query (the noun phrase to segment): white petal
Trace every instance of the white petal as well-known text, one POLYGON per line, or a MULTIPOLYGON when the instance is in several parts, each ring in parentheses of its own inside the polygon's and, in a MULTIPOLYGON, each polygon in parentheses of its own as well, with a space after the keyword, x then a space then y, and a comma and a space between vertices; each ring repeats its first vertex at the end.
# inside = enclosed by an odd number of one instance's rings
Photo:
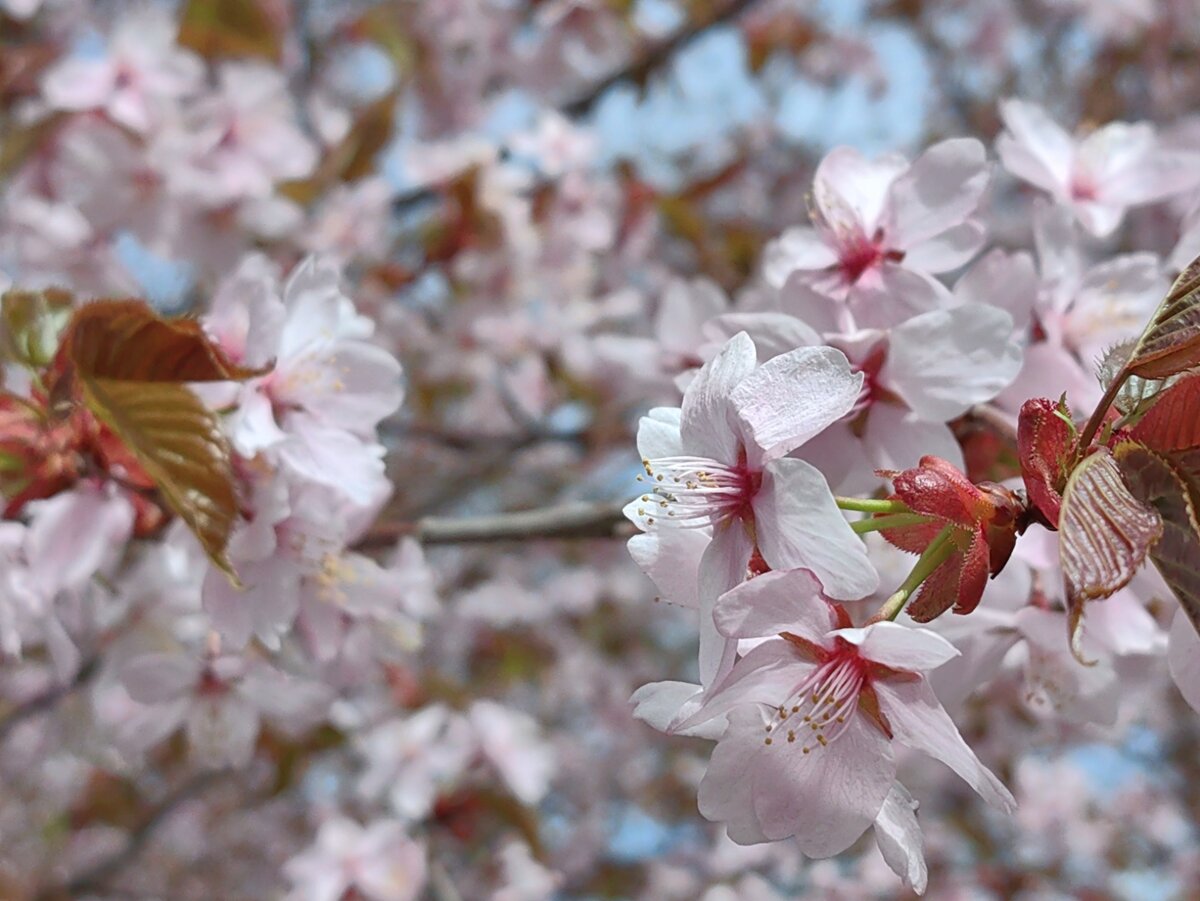
POLYGON ((1045 190, 1053 193, 1066 188, 1070 180, 1074 146, 1073 138, 1048 116, 1044 109, 1034 104, 1014 99, 1001 103, 1000 112, 1008 131, 997 138, 996 149, 1003 165, 1011 172, 1045 190))
POLYGON ((768 464, 764 472, 762 485, 754 501, 758 544, 765 560, 774 570, 811 568, 824 587, 827 595, 838 600, 857 599, 870 594, 878 588, 879 581, 862 542, 850 527, 838 508, 822 474, 807 462, 794 459, 781 459, 768 464))
POLYGON ((1200 712, 1200 639, 1188 616, 1182 610, 1178 610, 1173 620, 1169 636, 1168 653, 1168 662, 1171 675, 1184 698, 1193 709, 1200 712))
POLYGON ((905 266, 930 273, 942 273, 957 269, 970 261, 986 242, 986 227, 978 220, 969 220, 911 248, 905 255, 903 262, 905 266))
MULTIPOLYGON (((693 683, 666 681, 642 685, 629 699, 634 706, 633 716, 661 732, 666 733, 672 721, 685 719, 697 710, 703 695, 702 687, 693 683)), ((691 728, 672 730, 674 734, 717 740, 726 727, 726 721, 719 717, 710 719, 691 728)))
POLYGON ((711 540, 709 532, 696 529, 684 529, 665 526, 654 531, 633 536, 627 545, 631 558, 654 583, 663 601, 696 609, 698 602, 700 561, 711 540))
POLYGON ((824 220, 837 230, 856 228, 868 236, 874 234, 887 203, 889 187, 908 167, 908 162, 898 155, 890 155, 874 160, 867 159, 856 148, 841 146, 830 151, 819 164, 814 177, 814 194, 824 220))
POLYGON ((1016 328, 1023 331, 1028 327, 1032 310, 1038 295, 1038 275, 1031 255, 1024 252, 1010 254, 996 248, 981 258, 955 283, 954 296, 960 303, 987 304, 1005 310, 1012 316, 1016 328))
POLYGON ((728 637, 747 638, 773 635, 788 631, 820 645, 835 623, 829 605, 822 596, 822 584, 806 568, 764 573, 728 591, 717 601, 713 616, 719 632, 728 637))
POLYGON ((905 886, 920 896, 927 888, 928 872, 924 857, 923 837, 916 815, 917 804, 901 784, 895 782, 874 822, 874 832, 877 845, 886 863, 903 881, 905 886))
POLYGON ((943 141, 931 147, 915 160, 911 167, 892 184, 889 197, 891 218, 888 233, 893 245, 901 249, 913 248, 962 224, 977 208, 989 181, 986 151, 980 142, 970 137, 943 141))
POLYGON ((861 628, 836 630, 834 634, 851 643, 859 646, 863 657, 891 668, 911 672, 922 672, 936 668, 958 656, 960 652, 945 638, 927 629, 907 627, 894 622, 883 621, 861 628))
POLYGON ((802 444, 848 413, 857 401, 865 376, 851 371, 849 362, 841 351, 828 347, 803 347, 768 361, 741 380, 731 394, 739 418, 762 452, 760 460, 764 462, 781 457, 802 444))
POLYGON ((768 284, 775 288, 781 288, 795 270, 820 270, 838 263, 837 251, 824 241, 815 229, 808 227, 794 227, 787 230, 778 238, 768 243, 763 252, 763 275, 768 284))
POLYGON ((874 685, 880 704, 897 741, 940 760, 952 769, 986 801, 1003 812, 1010 813, 1016 808, 1015 799, 991 771, 984 766, 963 739, 957 728, 933 693, 925 678, 913 681, 877 680, 874 685))
POLYGON ((717 527, 711 542, 704 552, 700 562, 698 588, 699 624, 699 669, 701 682, 706 688, 724 676, 732 665, 736 655, 737 642, 718 633, 713 615, 714 607, 719 597, 745 579, 753 545, 741 521, 734 521, 717 527))
POLYGON ((736 462, 740 442, 735 411, 731 398, 734 387, 754 369, 757 359, 757 352, 751 339, 744 333, 740 333, 729 340, 717 355, 703 367, 688 387, 682 402, 681 423, 682 442, 686 452, 730 464, 736 462))
POLYGON ((642 459, 655 459, 676 456, 682 454, 682 443, 680 435, 680 410, 676 408, 659 407, 650 409, 648 414, 639 420, 637 439, 638 451, 642 459))
POLYGON ((961 469, 964 465, 961 447, 950 428, 942 422, 926 422, 912 412, 891 404, 876 404, 872 408, 866 422, 866 429, 863 435, 863 445, 871 470, 880 469, 902 470, 917 466, 921 457, 925 455, 939 456, 961 469))
POLYGON ((993 398, 1015 379, 1021 367, 1021 349, 1012 337, 1013 321, 1007 312, 987 305, 966 304, 949 310, 937 310, 915 317, 893 330, 887 359, 879 378, 895 391, 920 418, 933 422, 946 422, 964 413, 973 405, 993 398))

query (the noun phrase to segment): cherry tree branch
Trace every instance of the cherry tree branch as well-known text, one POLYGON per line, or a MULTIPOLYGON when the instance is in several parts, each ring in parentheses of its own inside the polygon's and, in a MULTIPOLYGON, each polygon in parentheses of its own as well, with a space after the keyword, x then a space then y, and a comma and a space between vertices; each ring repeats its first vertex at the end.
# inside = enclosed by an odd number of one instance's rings
POLYGON ((622 515, 623 504, 610 503, 579 503, 531 510, 474 517, 424 517, 413 522, 379 523, 358 545, 358 549, 377 549, 390 546, 403 537, 410 536, 427 545, 448 544, 515 542, 533 540, 565 540, 626 538, 633 534, 634 528, 622 515))

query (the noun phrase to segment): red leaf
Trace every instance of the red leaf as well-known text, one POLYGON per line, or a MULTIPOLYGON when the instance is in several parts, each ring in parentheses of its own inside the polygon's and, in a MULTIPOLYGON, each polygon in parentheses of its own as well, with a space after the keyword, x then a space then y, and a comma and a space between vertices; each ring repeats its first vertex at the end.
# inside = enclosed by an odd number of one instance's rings
POLYGON ((1068 415, 1060 404, 1045 398, 1026 400, 1019 415, 1017 444, 1022 474, 1031 505, 1035 507, 1053 528, 1058 528, 1063 500, 1062 492, 1066 482, 1066 467, 1074 449, 1074 438, 1070 425, 1059 414, 1068 415))
POLYGON ((893 480, 897 496, 916 512, 936 517, 945 521, 962 525, 971 525, 988 516, 991 511, 974 484, 954 465, 936 456, 928 455, 921 459, 918 467, 899 473, 893 480))
POLYGON ((1153 405, 1132 430, 1132 438, 1157 451, 1176 451, 1200 448, 1200 375, 1191 375, 1161 393, 1153 405))
POLYGON ((1163 535, 1163 521, 1156 510, 1134 497, 1122 477, 1119 467, 1108 449, 1100 448, 1076 467, 1065 487, 1060 520, 1060 560, 1066 585, 1068 620, 1073 653, 1080 659, 1079 644, 1084 607, 1088 601, 1108 597, 1128 583, 1143 563, 1150 549, 1163 535))
POLYGON ((1200 257, 1191 263, 1179 276, 1137 343, 1126 366, 1126 372, 1146 378, 1154 379, 1165 378, 1200 365, 1200 257))

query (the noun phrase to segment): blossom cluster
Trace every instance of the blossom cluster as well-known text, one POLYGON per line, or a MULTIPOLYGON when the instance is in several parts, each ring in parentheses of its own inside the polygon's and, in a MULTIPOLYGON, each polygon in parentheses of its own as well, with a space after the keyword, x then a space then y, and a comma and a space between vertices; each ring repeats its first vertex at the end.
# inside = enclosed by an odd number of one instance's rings
POLYGON ((249 0, 103 7, 74 0, 0 0, 0 555, 0 853, 3 897, 282 897, 289 901, 622 898, 774 901, 806 892, 828 898, 1064 896, 1098 886, 1118 897, 1165 897, 1199 879, 1190 791, 1200 695, 1198 532, 1196 257, 1200 252, 1200 155, 1184 105, 1191 76, 1170 62, 1200 38, 1173 6, 1090 0, 1019 10, 1007 3, 851 4, 838 13, 784 0, 720 3, 464 0, 296 5, 249 0), (937 109, 896 98, 911 47, 941 67, 937 109), (1071 41, 1100 68, 1147 75, 1145 92, 1071 68, 1055 41, 1071 41), (1028 71, 1034 52, 1079 104, 1053 103, 1028 71), (852 131, 829 112, 844 106, 876 130, 852 131))

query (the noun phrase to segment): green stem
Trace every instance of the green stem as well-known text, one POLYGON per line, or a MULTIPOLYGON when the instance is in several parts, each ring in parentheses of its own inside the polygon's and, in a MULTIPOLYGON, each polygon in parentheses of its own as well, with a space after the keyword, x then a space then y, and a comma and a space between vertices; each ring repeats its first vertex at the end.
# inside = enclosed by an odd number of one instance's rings
POLYGON ((930 521, 930 517, 915 513, 897 513, 864 519, 851 523, 851 527, 856 534, 861 534, 886 529, 920 525, 930 521))
POLYGON ((912 512, 905 502, 882 499, 874 499, 835 497, 836 503, 840 510, 857 512, 890 514, 895 513, 908 513, 912 512))
POLYGON ((954 552, 954 545, 951 539, 955 529, 954 525, 947 525, 927 547, 902 585, 885 601, 871 621, 895 620, 917 588, 954 552))
POLYGON ((1102 423, 1108 410, 1118 395, 1122 387, 1129 377, 1129 373, 1123 370, 1112 381, 1093 413, 1080 436, 1076 450, 1076 464, 1086 454, 1102 423))

